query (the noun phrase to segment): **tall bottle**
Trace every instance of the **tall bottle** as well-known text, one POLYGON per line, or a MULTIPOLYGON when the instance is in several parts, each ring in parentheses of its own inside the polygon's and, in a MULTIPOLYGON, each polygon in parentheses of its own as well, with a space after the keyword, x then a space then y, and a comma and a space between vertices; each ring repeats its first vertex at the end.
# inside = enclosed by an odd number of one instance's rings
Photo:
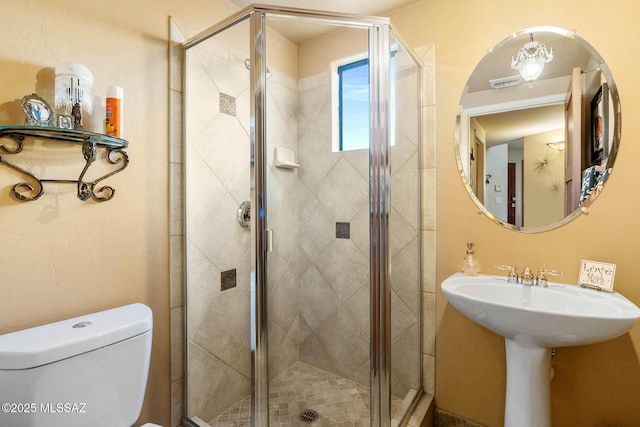
POLYGON ((108 85, 106 93, 106 109, 105 130, 105 134, 119 138, 123 138, 122 126, 123 94, 123 88, 118 86, 108 85))
POLYGON ((479 261, 476 257, 473 249, 474 243, 468 242, 467 247, 466 255, 461 264, 461 269, 464 274, 471 275, 476 275, 479 273, 481 266, 479 261))

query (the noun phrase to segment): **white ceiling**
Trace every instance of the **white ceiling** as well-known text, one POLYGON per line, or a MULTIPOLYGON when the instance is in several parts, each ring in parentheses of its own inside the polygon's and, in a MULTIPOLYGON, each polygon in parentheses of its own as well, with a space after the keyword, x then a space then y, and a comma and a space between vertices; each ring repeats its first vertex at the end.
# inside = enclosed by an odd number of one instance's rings
MULTIPOLYGON (((263 1, 256 4, 264 5, 303 9, 326 11, 359 15, 376 16, 387 16, 388 12, 416 2, 420 0, 279 0, 275 1, 263 1)), ((289 20, 271 20, 268 25, 296 44, 304 43, 336 28, 325 25, 317 25, 308 21, 289 20)), ((240 8, 244 8, 257 2, 249 0, 229 0, 240 8)))
MULTIPOLYGON (((537 81, 547 80, 570 75, 573 67, 579 67, 583 70, 588 69, 592 57, 590 52, 579 42, 571 38, 552 32, 536 32, 534 40, 544 44, 549 48, 553 49, 553 60, 545 66, 543 72, 537 81)), ((491 90, 488 80, 508 77, 518 75, 518 71, 511 68, 511 60, 530 38, 529 34, 523 34, 518 37, 504 41, 487 53, 470 76, 468 83, 468 92, 472 93, 485 90, 491 90)))
MULTIPOLYGON (((597 67, 600 58, 592 56, 591 52, 578 40, 551 32, 538 31, 534 35, 534 40, 544 43, 548 48, 553 48, 553 60, 545 65, 542 75, 529 87, 524 81, 518 86, 500 89, 491 89, 489 80, 519 75, 517 71, 511 68, 511 59, 525 43, 529 41, 529 34, 524 34, 503 42, 488 52, 470 76, 460 103, 464 108, 475 107, 480 103, 490 108, 491 104, 510 103, 519 103, 526 104, 526 100, 547 97, 564 100, 569 84, 571 72, 574 67, 580 67, 583 72, 592 71, 597 67)), ((487 146, 500 144, 530 135, 564 127, 564 106, 561 104, 543 108, 528 108, 476 117, 486 131, 487 146)))

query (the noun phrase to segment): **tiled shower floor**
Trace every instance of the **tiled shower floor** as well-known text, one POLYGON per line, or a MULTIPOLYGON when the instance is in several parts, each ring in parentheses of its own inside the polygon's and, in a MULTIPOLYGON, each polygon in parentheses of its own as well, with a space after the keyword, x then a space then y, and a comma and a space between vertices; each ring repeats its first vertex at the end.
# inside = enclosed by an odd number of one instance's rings
MULTIPOLYGON (((270 423, 271 427, 292 426, 360 426, 364 427, 369 425, 369 388, 349 380, 305 364, 298 362, 271 381, 269 395, 270 423), (317 412, 319 416, 313 423, 301 422, 298 417, 300 413, 307 409, 311 409, 317 412)), ((250 397, 248 396, 208 423, 213 427, 240 427, 249 426, 251 408, 250 397)), ((392 398, 392 411, 401 403, 400 399, 392 398)))

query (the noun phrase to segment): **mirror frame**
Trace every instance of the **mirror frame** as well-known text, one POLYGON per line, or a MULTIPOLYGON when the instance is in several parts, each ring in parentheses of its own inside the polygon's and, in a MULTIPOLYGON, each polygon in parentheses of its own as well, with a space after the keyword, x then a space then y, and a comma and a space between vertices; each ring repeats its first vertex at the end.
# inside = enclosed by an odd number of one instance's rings
MULTIPOLYGON (((591 44, 576 34, 576 32, 553 26, 537 26, 523 29, 510 35, 489 49, 489 53, 516 37, 538 32, 550 32, 570 38, 581 44, 592 56, 597 63, 608 85, 610 97, 613 107, 614 126, 610 152, 607 164, 609 168, 613 167, 618 151, 621 138, 621 108, 617 86, 607 64, 591 44)), ((562 219, 545 226, 533 227, 518 226, 506 222, 498 218, 485 207, 476 196, 464 170, 460 151, 461 125, 461 115, 458 111, 456 118, 454 140, 454 148, 459 175, 468 194, 481 212, 495 223, 507 229, 524 233, 539 233, 554 230, 574 220, 582 214, 588 214, 588 209, 598 196, 599 192, 590 196, 588 200, 581 206, 562 219)), ((474 68, 469 75, 471 77, 476 68, 474 68)), ((606 186, 608 180, 602 185, 606 186)), ((476 66, 484 59, 485 55, 476 66)))

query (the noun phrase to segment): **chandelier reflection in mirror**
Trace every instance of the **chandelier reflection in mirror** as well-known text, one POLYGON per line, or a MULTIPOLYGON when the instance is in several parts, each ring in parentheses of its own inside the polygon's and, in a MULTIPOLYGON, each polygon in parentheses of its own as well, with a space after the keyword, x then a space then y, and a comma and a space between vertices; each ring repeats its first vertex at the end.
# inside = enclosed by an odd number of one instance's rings
POLYGON ((526 233, 536 233, 556 229, 588 212, 612 170, 619 149, 621 115, 617 86, 605 60, 589 43, 573 31, 551 26, 539 26, 525 29, 511 34, 490 49, 474 69, 466 83, 458 105, 455 140, 457 146, 456 155, 462 180, 473 201, 488 218, 508 229, 526 233), (553 46, 554 60, 544 64, 544 69, 529 89, 521 75, 512 76, 514 55, 533 39, 548 49, 553 46), (598 135, 605 135, 606 144, 601 157, 598 135), (520 83, 495 85, 495 81, 508 80, 520 83), (486 183, 486 174, 491 174, 490 184, 486 183), (606 123, 600 133, 600 122, 606 123))
POLYGON ((533 40, 533 34, 530 34, 530 41, 523 46, 518 52, 516 57, 512 57, 511 66, 514 69, 518 70, 524 80, 528 82, 531 87, 532 82, 538 78, 544 69, 544 65, 553 59, 553 48, 547 49, 547 47, 543 44, 533 40))

